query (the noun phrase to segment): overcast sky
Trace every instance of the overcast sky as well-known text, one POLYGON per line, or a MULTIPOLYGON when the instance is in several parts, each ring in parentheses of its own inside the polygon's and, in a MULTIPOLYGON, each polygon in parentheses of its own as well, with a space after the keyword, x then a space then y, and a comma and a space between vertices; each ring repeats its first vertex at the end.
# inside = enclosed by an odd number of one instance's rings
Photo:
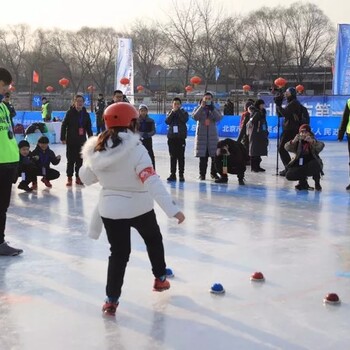
MULTIPOLYGON (((173 0, 98 0, 93 2, 86 0, 15 0, 3 8, 0 27, 3 28, 8 24, 13 24, 24 23, 28 24, 33 28, 51 28, 56 27, 64 29, 78 29, 83 26, 99 27, 102 26, 110 26, 118 30, 124 29, 134 21, 140 18, 155 19, 167 18, 167 14, 171 14, 173 0)), ((212 0, 213 4, 222 5, 226 13, 231 14, 245 14, 260 7, 265 6, 273 7, 279 5, 287 6, 294 1, 268 0, 212 0)), ((312 0, 311 2, 316 3, 329 17, 334 24, 343 23, 350 23, 350 0, 312 0)), ((188 0, 176 0, 180 3, 188 4, 188 0)), ((308 1, 298 0, 304 4, 308 1)))

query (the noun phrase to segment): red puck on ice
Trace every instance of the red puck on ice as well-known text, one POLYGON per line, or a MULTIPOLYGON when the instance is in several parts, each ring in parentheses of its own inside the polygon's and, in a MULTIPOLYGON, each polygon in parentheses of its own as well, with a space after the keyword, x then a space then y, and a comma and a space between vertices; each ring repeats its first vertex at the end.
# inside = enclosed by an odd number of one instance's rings
POLYGON ((261 282, 265 280, 264 276, 262 272, 255 272, 251 275, 250 280, 253 281, 261 282))
POLYGON ((330 293, 326 295, 323 301, 325 302, 323 303, 334 304, 339 304, 340 302, 340 300, 337 294, 335 293, 330 293))

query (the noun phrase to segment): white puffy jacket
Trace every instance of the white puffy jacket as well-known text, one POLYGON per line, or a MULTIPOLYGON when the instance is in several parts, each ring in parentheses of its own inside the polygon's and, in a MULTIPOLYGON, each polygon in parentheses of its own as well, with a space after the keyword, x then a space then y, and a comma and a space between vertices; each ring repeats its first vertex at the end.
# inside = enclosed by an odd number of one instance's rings
POLYGON ((178 207, 174 202, 156 173, 153 170, 152 163, 147 151, 140 141, 139 136, 129 131, 118 133, 123 142, 114 148, 111 148, 112 142, 108 139, 106 151, 95 152, 94 149, 97 143, 97 137, 92 137, 87 140, 82 149, 83 165, 80 169, 79 176, 85 185, 90 185, 98 182, 102 187, 98 204, 98 208, 95 210, 89 230, 90 237, 94 238, 98 238, 99 234, 97 233, 102 227, 100 216, 112 219, 119 219, 132 218, 153 210, 153 198, 169 217, 173 217, 176 213, 180 211, 178 207))

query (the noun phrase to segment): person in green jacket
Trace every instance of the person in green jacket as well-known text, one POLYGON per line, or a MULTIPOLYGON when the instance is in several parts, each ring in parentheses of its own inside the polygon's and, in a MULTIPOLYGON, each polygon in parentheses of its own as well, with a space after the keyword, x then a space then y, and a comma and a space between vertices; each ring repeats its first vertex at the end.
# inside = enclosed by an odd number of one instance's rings
MULTIPOLYGON (((17 168, 19 160, 19 152, 16 140, 14 136, 10 115, 10 112, 5 104, 1 101, 0 106, 0 256, 15 256, 21 254, 23 250, 11 247, 5 240, 6 213, 10 203, 12 185, 17 179, 17 168)), ((12 77, 9 71, 4 68, 0 68, 0 94, 3 95, 7 90, 12 81, 12 77)))
MULTIPOLYGON (((350 112, 350 99, 348 99, 346 103, 341 122, 341 124, 338 131, 338 141, 342 141, 344 137, 345 133, 346 134, 348 143, 349 163, 349 167, 350 165, 350 116, 349 118, 350 112)), ((346 190, 350 191, 350 183, 346 188, 346 190)), ((349 169, 349 177, 350 175, 350 167, 349 169)))
POLYGON ((51 121, 52 113, 52 108, 50 103, 47 99, 46 97, 42 97, 42 118, 44 122, 49 122, 51 121))

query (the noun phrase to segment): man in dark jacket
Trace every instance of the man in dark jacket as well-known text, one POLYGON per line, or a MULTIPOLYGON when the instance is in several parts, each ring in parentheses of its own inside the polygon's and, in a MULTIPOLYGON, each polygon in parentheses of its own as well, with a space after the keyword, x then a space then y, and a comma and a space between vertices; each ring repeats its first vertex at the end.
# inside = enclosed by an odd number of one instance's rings
POLYGON ((75 171, 77 185, 83 185, 79 177, 79 170, 82 164, 82 159, 80 154, 82 145, 84 144, 87 138, 86 134, 89 138, 93 135, 91 127, 91 120, 89 114, 84 106, 84 97, 81 95, 75 95, 73 106, 68 110, 62 123, 61 132, 61 142, 67 145, 66 151, 67 163, 67 181, 66 186, 71 187, 72 185, 72 179, 74 171, 75 171))
POLYGON ((188 122, 189 116, 187 112, 181 107, 182 103, 180 98, 175 97, 172 102, 172 110, 168 114, 166 118, 165 123, 169 126, 167 135, 168 139, 168 144, 170 159, 170 175, 167 179, 168 182, 176 181, 176 172, 177 164, 178 162, 179 174, 179 181, 184 183, 185 153, 186 142, 187 132, 187 127, 186 123, 188 122))
POLYGON ((105 124, 103 118, 103 113, 106 106, 106 103, 102 93, 101 92, 98 96, 98 99, 95 107, 96 119, 96 125, 97 131, 96 135, 97 135, 101 132, 105 131, 105 124))
POLYGON ((152 137, 155 133, 156 132, 155 127, 155 123, 153 119, 149 117, 148 113, 148 109, 147 105, 143 104, 140 104, 139 109, 139 117, 137 120, 137 131, 139 132, 141 139, 143 145, 144 145, 148 152, 152 162, 154 170, 155 168, 155 159, 153 150, 153 146, 152 137))
POLYGON ((11 123, 12 123, 12 127, 14 127, 13 120, 13 119, 16 115, 16 111, 13 105, 10 100, 10 93, 8 92, 7 91, 4 95, 3 101, 2 101, 6 106, 8 109, 10 113, 11 123))
MULTIPOLYGON (((283 98, 283 94, 278 94, 274 99, 276 106, 278 117, 284 117, 283 127, 283 131, 281 135, 279 146, 279 154, 285 168, 290 161, 291 157, 284 147, 286 143, 293 139, 298 133, 302 111, 300 102, 297 99, 297 95, 295 87, 291 87, 286 90, 284 95, 287 100, 287 104, 285 108, 282 107, 283 98)), ((279 173, 280 176, 286 176, 286 168, 279 173)))
MULTIPOLYGON (((348 144, 349 160, 349 167, 350 165, 350 120, 349 116, 350 106, 350 99, 348 99, 344 109, 343 116, 341 122, 341 124, 338 131, 338 140, 340 141, 344 140, 343 139, 346 132, 348 144)), ((350 190, 350 183, 346 188, 346 190, 350 190)), ((350 173, 350 167, 349 169, 349 175, 350 173)))
POLYGON ((228 98, 224 106, 224 113, 222 114, 227 115, 233 115, 234 113, 234 106, 233 102, 229 99, 228 98))

